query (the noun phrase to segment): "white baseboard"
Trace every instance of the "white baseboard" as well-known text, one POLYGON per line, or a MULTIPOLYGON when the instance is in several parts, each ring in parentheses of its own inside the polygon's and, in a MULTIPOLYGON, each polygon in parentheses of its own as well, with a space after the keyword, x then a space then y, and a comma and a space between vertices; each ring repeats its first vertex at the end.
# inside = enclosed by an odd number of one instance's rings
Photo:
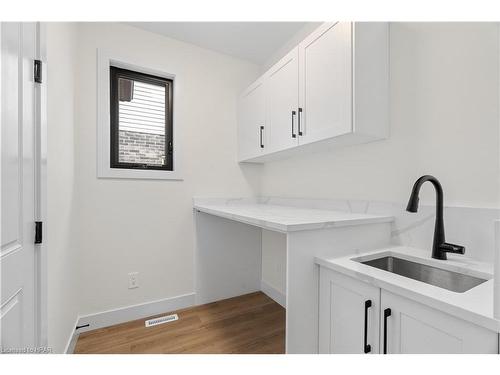
POLYGON ((130 321, 169 312, 176 310, 194 306, 195 302, 195 293, 173 297, 149 302, 120 308, 79 317, 78 322, 78 326, 89 324, 89 327, 80 328, 77 333, 80 333, 130 321))
POLYGON ((283 307, 286 308, 286 295, 263 280, 261 280, 261 291, 265 294, 283 307))

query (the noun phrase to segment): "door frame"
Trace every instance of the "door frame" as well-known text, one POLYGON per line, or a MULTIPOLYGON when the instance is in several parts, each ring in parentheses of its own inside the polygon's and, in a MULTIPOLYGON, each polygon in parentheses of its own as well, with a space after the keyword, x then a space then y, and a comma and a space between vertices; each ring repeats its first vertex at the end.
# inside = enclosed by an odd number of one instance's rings
POLYGON ((47 84, 48 80, 47 73, 46 42, 46 28, 44 23, 36 22, 36 58, 42 61, 42 83, 35 83, 35 168, 35 221, 43 221, 42 234, 43 242, 35 245, 35 341, 39 347, 48 347, 48 279, 48 257, 47 234, 48 219, 47 214, 47 84))

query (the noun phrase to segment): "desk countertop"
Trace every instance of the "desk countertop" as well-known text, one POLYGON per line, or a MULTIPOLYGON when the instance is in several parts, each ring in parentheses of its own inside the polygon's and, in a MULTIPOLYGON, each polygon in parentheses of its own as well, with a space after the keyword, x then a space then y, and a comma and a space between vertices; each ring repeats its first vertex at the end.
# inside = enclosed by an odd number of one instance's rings
POLYGON ((320 229, 347 226, 391 222, 395 219, 391 216, 377 215, 318 209, 294 207, 290 206, 273 205, 250 200, 228 199, 199 199, 195 198, 193 206, 196 210, 209 214, 275 231, 286 232, 320 229))

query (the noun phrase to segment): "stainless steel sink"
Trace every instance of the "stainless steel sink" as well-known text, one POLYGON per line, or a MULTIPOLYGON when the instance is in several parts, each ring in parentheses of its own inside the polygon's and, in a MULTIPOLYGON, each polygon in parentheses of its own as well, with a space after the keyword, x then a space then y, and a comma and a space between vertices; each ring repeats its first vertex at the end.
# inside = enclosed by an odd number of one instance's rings
POLYGON ((385 256, 374 260, 361 261, 361 263, 386 271, 393 273, 419 281, 439 287, 455 292, 462 293, 471 289, 488 280, 464 274, 418 263, 391 256, 385 256))

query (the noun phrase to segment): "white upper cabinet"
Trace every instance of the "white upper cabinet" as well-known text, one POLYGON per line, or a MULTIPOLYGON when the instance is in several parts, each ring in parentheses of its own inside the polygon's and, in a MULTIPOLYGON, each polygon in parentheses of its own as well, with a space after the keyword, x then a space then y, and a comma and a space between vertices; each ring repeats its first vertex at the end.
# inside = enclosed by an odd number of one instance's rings
POLYGON ((275 152, 293 147, 298 144, 297 123, 298 93, 298 48, 295 48, 276 64, 273 67, 268 73, 268 77, 265 81, 266 92, 267 124, 269 128, 269 147, 265 152, 275 152))
POLYGON ((238 113, 239 120, 238 135, 238 142, 239 160, 243 160, 253 158, 260 155, 264 152, 266 145, 266 128, 265 98, 264 83, 262 79, 256 82, 245 91, 240 97, 238 113))
MULTIPOLYGON (((266 123, 264 133, 269 143, 258 153, 248 152, 247 147, 255 141, 247 137, 245 128, 254 120, 245 117, 256 115, 244 104, 240 103, 239 127, 241 136, 239 140, 240 156, 238 161, 253 162, 262 162, 299 154, 305 151, 364 143, 375 140, 387 138, 389 126, 388 114, 389 86, 389 23, 363 23, 335 22, 324 23, 270 69, 257 82, 263 83, 265 94, 264 118, 266 123)), ((255 137, 255 133, 250 133, 249 137, 255 137)))
POLYGON ((326 23, 303 41, 299 46, 300 70, 299 76, 300 88, 299 92, 301 117, 301 129, 300 144, 310 143, 345 134, 352 132, 352 58, 351 54, 352 30, 352 23, 326 23))

